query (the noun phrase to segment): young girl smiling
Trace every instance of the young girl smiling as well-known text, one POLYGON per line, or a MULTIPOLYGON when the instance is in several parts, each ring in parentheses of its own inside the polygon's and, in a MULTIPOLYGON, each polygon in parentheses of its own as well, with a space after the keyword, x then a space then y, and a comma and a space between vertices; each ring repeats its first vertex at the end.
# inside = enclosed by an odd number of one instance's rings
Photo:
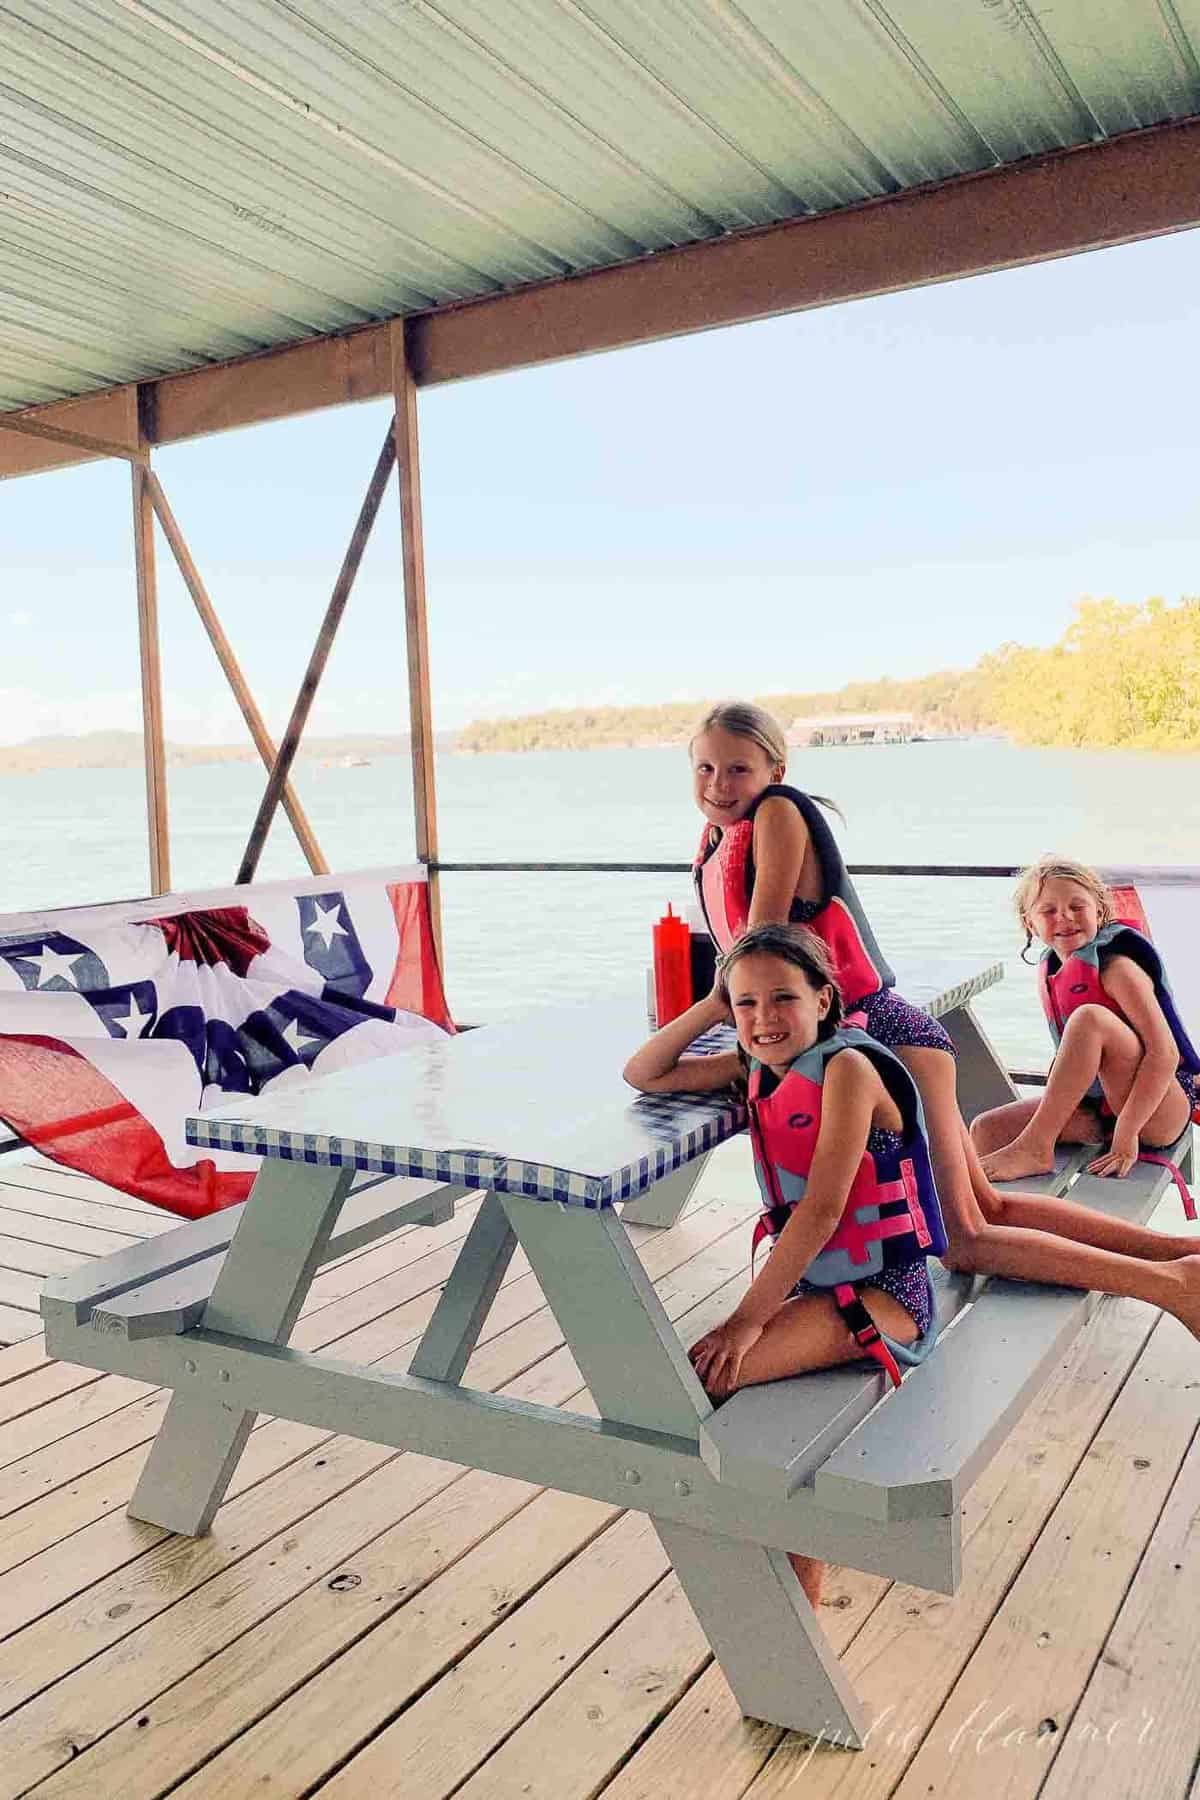
POLYGON ((971 1134, 990 1179, 1014 1179, 1052 1169, 1057 1142, 1096 1144, 1101 1152, 1088 1166, 1095 1175, 1124 1177, 1143 1151, 1167 1148, 1180 1137, 1194 1111, 1200 1060, 1180 1021, 1156 949, 1142 933, 1117 917, 1112 894, 1094 870, 1068 859, 1046 857, 1024 873, 1014 899, 1029 947, 1036 936, 1044 947, 1039 969, 1040 993, 1057 1052, 1041 1098, 1020 1101, 983 1113, 972 1123, 971 1134))
MULTIPOLYGON (((625 1078, 646 1093, 714 1091, 746 1075, 756 1169, 765 1205, 759 1235, 773 1236, 774 1250, 731 1316, 691 1347, 690 1358, 712 1399, 722 1401, 739 1388, 873 1355, 898 1384, 900 1362, 917 1362, 933 1344, 933 1302, 926 1260, 946 1248, 916 1087, 898 1059, 863 1033, 842 1024, 841 999, 828 951, 810 931, 786 924, 748 929, 724 959, 714 992, 652 1037, 627 1063, 625 1078), (688 1046, 704 1029, 732 1015, 740 1048, 708 1056, 688 1054, 688 1046)), ((798 1556, 792 1560, 812 1603, 820 1594, 820 1566, 798 1556)))

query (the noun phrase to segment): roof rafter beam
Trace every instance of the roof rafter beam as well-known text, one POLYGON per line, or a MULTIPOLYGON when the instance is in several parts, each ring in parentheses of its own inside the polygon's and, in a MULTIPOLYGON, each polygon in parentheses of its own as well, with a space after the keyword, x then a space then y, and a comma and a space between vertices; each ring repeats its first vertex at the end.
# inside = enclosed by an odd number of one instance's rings
MULTIPOLYGON (((428 386, 996 270, 1185 229, 1200 224, 1200 118, 1193 118, 858 205, 659 253, 628 263, 416 315, 407 327, 415 381, 428 386)), ((154 443, 161 444, 391 393, 388 322, 141 384, 154 443)), ((0 434, 0 477, 84 458, 0 434)), ((111 392, 22 414, 53 425, 71 407, 78 423, 111 392)))

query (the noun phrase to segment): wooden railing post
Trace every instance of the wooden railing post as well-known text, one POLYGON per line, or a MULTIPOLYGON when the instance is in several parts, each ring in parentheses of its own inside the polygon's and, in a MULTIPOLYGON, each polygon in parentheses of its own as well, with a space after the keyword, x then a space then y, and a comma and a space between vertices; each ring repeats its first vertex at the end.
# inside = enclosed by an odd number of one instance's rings
POLYGON ((443 971, 436 800, 418 441, 417 396, 408 349, 405 320, 393 320, 390 327, 392 381, 396 408, 394 426, 400 501, 413 790, 417 856, 427 867, 432 928, 443 971))
POLYGON ((153 894, 167 893, 170 888, 169 828, 158 621, 154 515, 150 493, 150 472, 147 439, 139 419, 139 447, 144 453, 141 459, 131 461, 133 525, 137 598, 150 883, 153 894))

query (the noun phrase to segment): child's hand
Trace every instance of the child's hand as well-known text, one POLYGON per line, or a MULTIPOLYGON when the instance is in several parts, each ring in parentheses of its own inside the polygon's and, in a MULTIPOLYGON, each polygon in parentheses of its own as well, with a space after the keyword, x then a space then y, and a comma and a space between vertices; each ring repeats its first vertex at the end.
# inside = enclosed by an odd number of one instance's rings
POLYGON ((702 1003, 715 1022, 728 1023, 733 1022, 728 1000, 724 992, 715 984, 707 996, 703 998, 702 1003))
POLYGON ((1137 1134, 1123 1131, 1118 1121, 1113 1133, 1111 1144, 1106 1152, 1088 1165, 1088 1172, 1103 1177, 1125 1177, 1136 1163, 1139 1152, 1139 1142, 1137 1134))
POLYGON ((736 1388, 742 1363, 745 1356, 762 1335, 763 1325, 731 1317, 712 1331, 706 1334, 690 1348, 689 1357, 698 1376, 710 1396, 715 1399, 725 1398, 736 1388))

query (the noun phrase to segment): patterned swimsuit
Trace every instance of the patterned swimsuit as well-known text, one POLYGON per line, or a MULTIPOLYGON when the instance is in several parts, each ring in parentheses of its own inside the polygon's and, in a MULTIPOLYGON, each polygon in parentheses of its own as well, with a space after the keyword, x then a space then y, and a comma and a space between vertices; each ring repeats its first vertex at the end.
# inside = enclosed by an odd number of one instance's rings
MULTIPOLYGON (((926 1258, 918 1257, 908 1262, 885 1268, 867 1284, 893 1297, 913 1317, 919 1336, 924 1336, 932 1322, 932 1303, 926 1258)), ((866 1150, 872 1154, 896 1154, 904 1140, 900 1132, 873 1127, 868 1135, 866 1150)), ((829 1291, 801 1279, 792 1291, 794 1296, 829 1291)))
MULTIPOLYGON (((882 988, 869 995, 847 1002, 846 1011, 862 1013, 866 1018, 865 1028, 876 1041, 894 1051, 906 1048, 928 1048, 945 1051, 952 1056, 956 1054, 952 1041, 942 1025, 928 1013, 906 1001, 891 988, 882 988)), ((806 901, 796 904, 797 923, 808 923, 821 909, 821 902, 806 901)))

